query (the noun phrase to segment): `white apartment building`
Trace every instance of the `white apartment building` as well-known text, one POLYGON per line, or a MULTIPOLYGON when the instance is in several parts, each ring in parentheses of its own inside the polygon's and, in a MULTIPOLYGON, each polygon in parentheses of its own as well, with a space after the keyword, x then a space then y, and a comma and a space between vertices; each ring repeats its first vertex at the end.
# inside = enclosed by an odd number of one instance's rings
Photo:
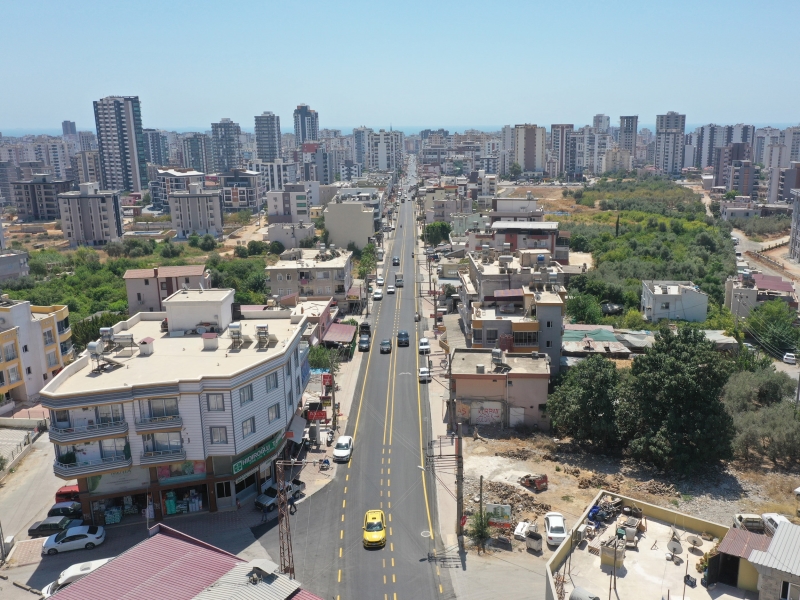
POLYGON ((254 213, 260 209, 264 196, 263 180, 261 173, 242 169, 234 169, 230 172, 218 174, 218 179, 222 194, 222 206, 225 211, 232 212, 247 210, 254 213))
POLYGON ((205 276, 205 267, 201 265, 187 265, 183 266, 162 267, 139 269, 130 269, 122 276, 125 282, 128 301, 128 311, 131 316, 141 312, 164 312, 164 300, 175 292, 184 288, 195 289, 208 288, 209 284, 205 276))
POLYGON ((617 147, 606 150, 601 159, 599 173, 613 172, 618 171, 630 171, 633 167, 633 157, 630 151, 617 147))
POLYGON ((377 132, 372 132, 367 135, 368 147, 368 167, 370 170, 385 171, 395 171, 403 167, 405 151, 404 146, 404 136, 403 132, 397 131, 386 131, 382 129, 377 132))
POLYGON ((111 242, 117 242, 122 238, 123 232, 120 196, 117 191, 101 191, 99 182, 80 183, 80 190, 58 194, 58 199, 64 237, 69 241, 71 248, 79 245, 104 246, 111 242))
POLYGON ((287 250, 281 254, 279 261, 265 269, 267 282, 272 294, 282 297, 294 295, 313 298, 335 298, 342 306, 353 282, 352 273, 352 252, 336 248, 328 248, 327 250, 309 249, 297 249, 287 250))
POLYGON ((532 124, 515 125, 513 132, 514 134, 514 156, 512 162, 518 163, 525 174, 543 174, 545 170, 546 160, 546 128, 532 124))
POLYGON ((685 126, 686 116, 670 111, 664 115, 657 115, 655 147, 655 167, 659 173, 671 175, 679 175, 683 167, 685 126))
POLYGON ((125 190, 133 192, 141 192, 147 186, 147 172, 139 96, 108 97, 93 102, 95 116, 98 146, 102 170, 102 178, 101 185, 103 189, 125 190))
POLYGON ((257 172, 262 175, 262 185, 265 192, 274 191, 283 191, 286 184, 294 184, 298 183, 299 177, 299 164, 295 162, 284 161, 283 159, 278 158, 273 161, 269 162, 258 159, 248 161, 247 170, 257 172))
POLYGON ((652 323, 657 323, 663 319, 702 322, 706 320, 708 305, 708 295, 703 292, 693 283, 689 281, 660 281, 651 280, 642 282, 642 288, 641 311, 644 319, 652 323))
POLYGON ((95 151, 80 151, 70 158, 73 175, 76 179, 76 183, 100 182, 102 176, 101 172, 99 152, 95 151))
POLYGON ((306 345, 301 341, 309 322, 303 314, 292 315, 285 311, 238 312, 233 308, 234 289, 179 290, 165 300, 163 313, 140 313, 101 332, 103 336, 41 391, 43 406, 51 411, 50 439, 55 449, 54 475, 64 480, 77 479, 86 522, 101 525, 109 511, 135 505, 137 518, 144 509, 156 520, 175 513, 234 508, 239 500, 256 494, 260 484, 273 480, 273 461, 282 454, 286 433, 295 418, 301 426, 305 421, 295 415, 310 374, 306 345))
POLYGON ((278 190, 273 190, 266 193, 265 209, 270 223, 289 223, 310 222, 309 207, 314 205, 303 183, 285 184, 282 191, 278 190))
MULTIPOLYGON (((472 198, 458 193, 447 192, 443 194, 434 194, 432 199, 429 202, 431 206, 425 210, 425 219, 428 224, 439 221, 443 222, 452 223, 454 214, 468 214, 472 212, 472 198)), ((443 188, 437 188, 438 191, 443 188)))
POLYGON ((157 176, 149 184, 153 206, 157 210, 168 209, 169 205, 169 196, 174 193, 180 191, 187 191, 190 184, 196 183, 203 184, 205 179, 204 173, 188 168, 174 168, 170 169, 157 169, 157 176))
POLYGON ((220 190, 204 190, 200 183, 189 183, 189 191, 177 191, 169 194, 169 205, 172 222, 172 227, 176 232, 176 238, 186 238, 195 233, 201 236, 208 234, 221 239, 223 232, 223 212, 220 190))
POLYGON ((551 156, 555 161, 555 165, 553 169, 548 169, 548 173, 551 177, 555 177, 562 173, 566 172, 568 142, 569 136, 574 130, 574 124, 552 124, 550 136, 551 156))
POLYGON ((324 209, 325 227, 329 233, 329 242, 340 248, 345 248, 352 242, 359 248, 363 248, 369 243, 368 238, 375 235, 375 217, 373 208, 369 205, 357 200, 345 201, 335 201, 329 203, 324 209))
POLYGON ((56 138, 38 138, 32 143, 34 160, 42 161, 45 165, 52 167, 52 173, 57 177, 62 179, 67 178, 67 170, 70 166, 70 153, 67 144, 60 139, 56 138))
POLYGON ((268 242, 278 242, 282 244, 285 249, 292 249, 301 247, 301 243, 307 240, 313 240, 316 234, 315 226, 311 223, 271 223, 267 227, 262 229, 263 241, 268 242))
POLYGON ((600 132, 589 126, 567 133, 567 148, 565 156, 565 172, 571 175, 594 174, 601 173, 601 161, 607 150, 613 146, 613 138, 608 134, 600 132))

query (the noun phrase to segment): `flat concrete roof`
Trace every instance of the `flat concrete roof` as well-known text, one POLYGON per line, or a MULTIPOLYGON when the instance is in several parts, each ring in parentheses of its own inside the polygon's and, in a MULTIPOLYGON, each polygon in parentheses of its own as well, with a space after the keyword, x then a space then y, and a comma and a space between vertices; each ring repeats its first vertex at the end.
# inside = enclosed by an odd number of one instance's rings
MULTIPOLYGON (((141 355, 138 351, 129 349, 110 353, 108 357, 123 366, 98 374, 93 372, 91 361, 55 386, 51 383, 44 390, 55 396, 115 389, 124 389, 133 386, 150 386, 187 380, 195 381, 205 377, 231 377, 237 373, 267 361, 284 351, 284 346, 281 342, 291 337, 299 326, 287 319, 248 319, 239 321, 243 339, 249 338, 253 341, 239 349, 231 349, 231 340, 227 330, 219 334, 219 347, 215 350, 204 350, 202 337, 198 335, 175 337, 161 331, 161 320, 142 320, 120 334, 132 334, 135 344, 147 337, 153 338, 153 354, 149 356, 141 355), (270 343, 268 348, 259 349, 255 342, 257 338, 256 325, 269 325, 270 343)), ((221 294, 230 290, 218 290, 221 294)), ((59 376, 53 382, 59 382, 59 376)))
MULTIPOLYGON (((454 351, 451 369, 452 375, 477 375, 477 365, 484 364, 486 375, 505 376, 506 370, 496 370, 492 362, 492 356, 491 349, 457 348, 454 351)), ((545 357, 533 359, 530 353, 525 354, 507 353, 505 357, 505 364, 511 367, 510 375, 527 374, 550 375, 550 365, 545 357)))
MULTIPOLYGON (((315 249, 303 249, 301 256, 298 260, 286 260, 280 259, 274 265, 265 267, 267 271, 283 269, 296 270, 302 268, 332 268, 330 269, 344 268, 352 253, 346 250, 336 250, 339 256, 332 257, 327 260, 319 260, 316 258, 320 255, 320 251, 315 249)), ((329 257, 331 251, 327 251, 329 257)))

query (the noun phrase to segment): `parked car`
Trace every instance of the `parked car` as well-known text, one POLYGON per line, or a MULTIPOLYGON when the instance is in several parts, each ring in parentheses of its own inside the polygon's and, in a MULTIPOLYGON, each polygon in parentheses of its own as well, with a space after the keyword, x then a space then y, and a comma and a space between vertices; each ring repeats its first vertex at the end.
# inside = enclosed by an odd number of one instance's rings
POLYGON ((774 535, 779 525, 791 522, 786 517, 777 513, 766 513, 761 515, 764 528, 769 535, 774 535))
POLYGON ((381 354, 386 353, 391 353, 392 347, 391 340, 386 339, 381 341, 380 346, 380 352, 381 354))
POLYGON ((783 362, 789 364, 796 364, 796 355, 793 353, 785 353, 783 357, 783 362))
POLYGON ((369 323, 365 321, 364 321, 360 323, 359 328, 359 334, 361 335, 365 335, 370 336, 371 334, 371 328, 369 323))
POLYGON ((85 576, 112 560, 111 558, 102 559, 75 564, 62 571, 57 580, 48 584, 41 590, 43 598, 49 598, 72 583, 85 576))
POLYGON ((359 339, 358 346, 358 351, 369 351, 370 347, 370 339, 369 335, 361 335, 359 339))
POLYGON ((739 513, 734 515, 733 526, 734 528, 745 529, 750 531, 761 532, 765 529, 764 523, 760 515, 756 514, 739 513))
POLYGON ((410 337, 408 332, 404 330, 400 330, 397 334, 397 346, 410 346, 410 337))
POLYGON ((383 294, 381 290, 375 290, 373 294, 373 300, 382 300, 383 296, 383 294))
POLYGON ((354 444, 352 436, 340 436, 337 440, 333 452, 333 462, 345 462, 349 461, 352 455, 354 444))
MULTIPOLYGON (((256 508, 262 510, 266 507, 269 512, 277 508, 277 501, 278 491, 275 483, 270 485, 266 483, 262 487, 262 494, 256 497, 255 504, 256 508)), ((287 496, 291 496, 296 499, 300 497, 302 491, 306 488, 306 484, 299 479, 295 479, 286 482, 286 490, 287 496)))
POLYGON ((82 505, 78 502, 71 501, 69 502, 59 502, 52 506, 48 513, 47 517, 66 516, 73 518, 82 518, 83 516, 82 505))
POLYGON ((419 367, 419 383, 427 383, 432 381, 432 378, 430 369, 425 367, 419 367))
POLYGON ((383 286, 384 284, 384 279, 382 276, 378 276, 376 280, 377 285, 379 286, 383 286))
POLYGON ((28 530, 28 535, 32 538, 50 536, 54 534, 59 533, 71 527, 77 527, 83 524, 82 519, 75 519, 65 516, 48 517, 41 521, 35 522, 28 530))
POLYGON ((561 513, 554 512, 550 512, 545 515, 544 519, 546 534, 546 540, 548 545, 558 546, 565 540, 567 535, 565 519, 561 513))
POLYGON ((72 485, 70 486, 63 486, 58 489, 55 495, 55 502, 57 503, 71 501, 79 501, 79 489, 77 485, 72 485))
POLYGON ((101 544, 105 541, 105 530, 103 526, 83 526, 71 527, 57 534, 51 536, 43 543, 42 554, 53 555, 63 552, 80 549, 85 549, 90 550, 101 544))
POLYGON ((430 354, 431 350, 430 344, 428 338, 421 338, 419 342, 419 354, 430 354))

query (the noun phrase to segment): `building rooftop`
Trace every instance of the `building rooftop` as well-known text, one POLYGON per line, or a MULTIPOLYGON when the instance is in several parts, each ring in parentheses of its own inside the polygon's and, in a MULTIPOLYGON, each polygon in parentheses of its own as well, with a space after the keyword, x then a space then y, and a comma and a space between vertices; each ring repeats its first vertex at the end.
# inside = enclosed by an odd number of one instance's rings
POLYGON ((558 222, 546 221, 496 221, 491 225, 491 229, 496 230, 510 230, 514 229, 521 230, 536 230, 557 231, 559 226, 558 222))
POLYGON ((504 353, 504 366, 492 364, 492 349, 460 348, 455 348, 450 372, 454 375, 472 375, 477 374, 477 365, 484 365, 486 375, 498 374, 550 374, 550 365, 547 355, 536 354, 537 358, 532 358, 533 353, 504 353))
POLYGON ((143 269, 130 269, 125 272, 123 279, 136 279, 162 277, 177 277, 200 276, 204 275, 205 265, 186 265, 184 266, 172 266, 143 269))
POLYGON ((345 267, 353 252, 342 250, 328 250, 323 253, 319 250, 315 249, 295 249, 284 252, 276 263, 270 267, 265 268, 267 271, 285 269, 295 270, 299 268, 323 268, 340 269, 345 267))
POLYGON ((157 174, 162 175, 176 177, 202 176, 206 175, 202 172, 197 171, 190 169, 164 169, 166 170, 159 169, 157 174))
POLYGON ((676 295, 680 294, 684 291, 690 291, 702 294, 705 294, 692 281, 671 281, 649 280, 642 283, 647 286, 649 290, 656 295, 660 295, 664 294, 669 295, 676 295))
POLYGON ((777 529, 767 550, 753 550, 750 554, 749 560, 752 564, 774 569, 780 572, 788 573, 795 577, 800 577, 800 526, 790 523, 783 523, 777 529))

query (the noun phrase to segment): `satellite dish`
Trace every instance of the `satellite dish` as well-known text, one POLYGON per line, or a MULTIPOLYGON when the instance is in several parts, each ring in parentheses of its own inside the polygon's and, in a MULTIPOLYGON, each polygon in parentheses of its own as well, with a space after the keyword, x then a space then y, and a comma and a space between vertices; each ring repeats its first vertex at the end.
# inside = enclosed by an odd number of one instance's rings
POLYGON ((672 540, 667 545, 668 550, 674 555, 679 555, 683 552, 681 544, 678 541, 672 540))

